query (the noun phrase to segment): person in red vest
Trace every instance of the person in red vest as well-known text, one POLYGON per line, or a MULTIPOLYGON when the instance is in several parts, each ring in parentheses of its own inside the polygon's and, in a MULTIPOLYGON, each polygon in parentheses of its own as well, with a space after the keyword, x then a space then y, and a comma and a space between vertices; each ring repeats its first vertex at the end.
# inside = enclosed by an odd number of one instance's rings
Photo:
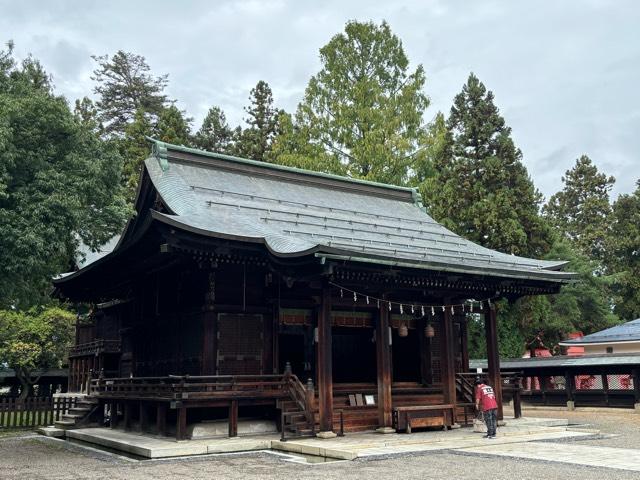
POLYGON ((495 438, 497 426, 497 409, 498 407, 494 391, 492 387, 477 379, 475 383, 476 387, 475 396, 476 410, 482 412, 487 429, 487 435, 484 437, 490 439, 495 438))

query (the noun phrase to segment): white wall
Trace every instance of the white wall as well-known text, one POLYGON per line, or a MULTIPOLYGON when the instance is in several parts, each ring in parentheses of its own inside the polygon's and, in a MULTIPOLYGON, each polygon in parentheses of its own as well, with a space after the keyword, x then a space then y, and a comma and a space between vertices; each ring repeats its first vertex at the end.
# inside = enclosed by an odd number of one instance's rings
POLYGON ((622 353, 640 353, 640 342, 634 342, 630 343, 616 343, 597 345, 584 345, 584 354, 607 354, 607 347, 613 347, 613 354, 622 353))

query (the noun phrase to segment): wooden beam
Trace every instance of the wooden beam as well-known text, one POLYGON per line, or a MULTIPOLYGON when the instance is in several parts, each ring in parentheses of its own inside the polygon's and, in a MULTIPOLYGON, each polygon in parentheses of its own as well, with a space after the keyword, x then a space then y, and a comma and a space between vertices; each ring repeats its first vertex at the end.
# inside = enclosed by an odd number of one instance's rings
POLYGON ((130 402, 124 402, 124 427, 125 431, 127 431, 131 429, 132 418, 132 407, 130 402))
POLYGON ((148 405, 144 402, 140 402, 139 407, 139 420, 138 431, 142 433, 148 429, 149 420, 148 409, 148 405))
POLYGON ((392 381, 391 360, 391 353, 389 325, 389 312, 386 306, 381 304, 377 314, 376 331, 377 380, 378 402, 378 424, 381 429, 387 429, 392 427, 392 400, 391 385, 392 381))
POLYGON ((326 284, 322 289, 321 302, 318 312, 318 334, 317 357, 319 402, 319 414, 320 432, 333 432, 333 393, 332 370, 332 339, 331 316, 331 288, 326 284))
POLYGON ((203 313, 202 321, 203 325, 202 365, 201 368, 202 375, 216 375, 217 338, 216 331, 216 319, 217 313, 213 311, 208 310, 203 313))
MULTIPOLYGON (((455 363, 455 347, 454 343, 456 340, 454 335, 453 316, 448 308, 443 312, 442 339, 441 346, 442 350, 441 355, 441 362, 444 399, 444 403, 454 405, 455 412, 456 398, 455 363)), ((445 303, 450 302, 446 298, 445 303)))
POLYGON ((488 371, 488 378, 490 383, 494 390, 498 407, 498 419, 503 420, 502 391, 502 384, 500 372, 500 366, 498 342, 497 329, 497 314, 495 305, 492 305, 487 315, 485 315, 485 332, 487 347, 488 371))

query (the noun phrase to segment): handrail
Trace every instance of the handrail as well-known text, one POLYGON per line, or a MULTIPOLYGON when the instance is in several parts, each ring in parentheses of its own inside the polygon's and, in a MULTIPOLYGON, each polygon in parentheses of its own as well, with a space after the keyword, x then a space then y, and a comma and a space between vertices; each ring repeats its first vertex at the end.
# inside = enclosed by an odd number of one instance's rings
POLYGON ((114 340, 100 339, 76 345, 70 348, 69 353, 70 357, 102 353, 119 353, 121 350, 121 340, 114 340))

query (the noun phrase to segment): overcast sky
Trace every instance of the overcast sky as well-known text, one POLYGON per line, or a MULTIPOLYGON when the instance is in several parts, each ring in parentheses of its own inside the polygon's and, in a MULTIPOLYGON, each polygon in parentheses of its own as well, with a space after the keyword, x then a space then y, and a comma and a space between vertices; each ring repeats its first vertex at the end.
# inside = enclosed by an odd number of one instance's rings
POLYGON ((169 73, 169 92, 198 124, 211 105, 221 105, 232 124, 241 121, 249 90, 261 79, 271 84, 277 105, 293 112, 311 75, 319 70, 318 50, 351 19, 386 21, 402 40, 413 67, 423 63, 428 78, 425 89, 432 101, 425 120, 430 121, 439 109, 448 113, 453 99, 472 70, 492 90, 537 187, 548 197, 561 187, 561 177, 580 154, 587 153, 601 170, 617 178, 614 194, 632 191, 640 173, 640 1, 574 1, 452 1, 448 0, 418 1, 304 1, 300 0, 226 1, 33 1, 0 0, 0 41, 14 40, 18 58, 32 52, 53 76, 56 89, 70 100, 91 94, 92 54, 111 54, 121 49, 145 56, 155 74, 169 73))

